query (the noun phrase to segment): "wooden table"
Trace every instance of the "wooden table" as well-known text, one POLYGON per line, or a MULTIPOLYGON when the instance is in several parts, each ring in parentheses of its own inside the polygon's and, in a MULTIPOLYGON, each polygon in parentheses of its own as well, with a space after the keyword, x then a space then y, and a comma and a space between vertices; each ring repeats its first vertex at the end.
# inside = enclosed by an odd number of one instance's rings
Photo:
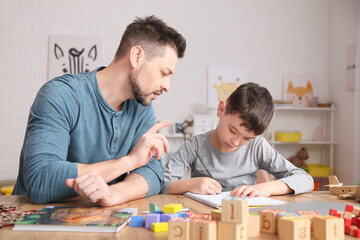
MULTIPOLYGON (((164 240, 167 239, 167 232, 154 233, 144 228, 127 226, 118 233, 95 233, 61 232, 20 231, 11 231, 12 227, 6 227, 0 230, 0 240, 9 240, 34 239, 39 240, 43 239, 47 240, 70 239, 83 240, 102 239, 124 239, 128 240, 139 239, 143 240, 160 239, 164 240)), ((181 195, 156 195, 147 198, 133 201, 122 204, 116 207, 137 207, 139 213, 142 211, 149 210, 149 203, 153 203, 160 207, 170 203, 181 203, 185 207, 196 213, 209 213, 213 208, 191 199, 181 195)), ((74 206, 85 207, 96 206, 87 200, 79 197, 78 198, 70 199, 61 203, 44 205, 38 205, 32 204, 26 196, 0 196, 0 204, 9 204, 17 207, 17 210, 38 210, 46 206, 74 206)), ((350 204, 357 204, 354 199, 348 200, 340 200, 340 199, 326 191, 321 191, 293 196, 274 196, 272 198, 284 201, 288 203, 315 200, 340 202, 350 204)), ((278 235, 261 233, 260 238, 250 238, 255 240, 266 239, 273 240, 278 239, 278 235)), ((355 239, 355 238, 345 235, 345 239, 355 239)))

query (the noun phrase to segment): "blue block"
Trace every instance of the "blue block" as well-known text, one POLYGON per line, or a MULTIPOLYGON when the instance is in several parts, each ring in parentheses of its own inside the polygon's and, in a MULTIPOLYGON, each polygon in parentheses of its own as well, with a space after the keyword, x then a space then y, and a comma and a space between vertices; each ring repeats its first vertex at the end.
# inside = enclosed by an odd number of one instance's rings
POLYGON ((161 214, 160 218, 160 222, 167 222, 171 219, 179 216, 177 215, 179 214, 171 214, 165 213, 167 214, 161 214))
POLYGON ((133 227, 143 227, 144 223, 144 217, 142 216, 132 216, 131 219, 130 226, 133 227))
POLYGON ((178 215, 178 217, 181 217, 183 213, 180 211, 176 213, 174 213, 178 215))
POLYGON ((162 210, 158 210, 156 211, 155 212, 155 213, 162 214, 163 214, 163 211, 162 210))
POLYGON ((188 218, 190 216, 188 214, 184 214, 182 213, 180 217, 184 218, 188 218))
POLYGON ((145 218, 145 227, 146 229, 150 229, 152 223, 156 223, 160 222, 160 214, 152 213, 148 214, 147 214, 145 218))

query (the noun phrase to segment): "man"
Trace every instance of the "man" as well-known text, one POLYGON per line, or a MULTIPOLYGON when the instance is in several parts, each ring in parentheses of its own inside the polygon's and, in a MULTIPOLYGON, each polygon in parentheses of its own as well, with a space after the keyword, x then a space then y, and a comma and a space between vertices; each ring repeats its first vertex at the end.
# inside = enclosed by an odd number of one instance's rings
POLYGON ((45 203, 57 201, 80 195, 102 206, 110 206, 146 196, 157 194, 163 185, 163 170, 160 156, 169 149, 168 140, 156 130, 169 126, 169 122, 156 124, 151 102, 164 91, 170 91, 170 78, 174 72, 178 58, 183 57, 187 41, 174 29, 169 27, 158 18, 151 16, 143 19, 139 18, 129 25, 124 33, 114 59, 109 66, 96 69, 92 72, 73 75, 64 75, 48 82, 39 91, 31 108, 23 147, 21 153, 18 178, 13 193, 27 195, 35 203, 45 203))

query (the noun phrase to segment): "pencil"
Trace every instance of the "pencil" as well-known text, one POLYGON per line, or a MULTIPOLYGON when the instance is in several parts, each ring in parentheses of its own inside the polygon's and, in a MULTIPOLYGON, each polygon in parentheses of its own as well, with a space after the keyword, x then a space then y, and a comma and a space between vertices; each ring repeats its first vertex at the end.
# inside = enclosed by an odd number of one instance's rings
POLYGON ((214 179, 214 178, 203 161, 197 150, 195 150, 195 152, 197 156, 200 160, 202 164, 206 170, 209 176, 213 179, 214 179))

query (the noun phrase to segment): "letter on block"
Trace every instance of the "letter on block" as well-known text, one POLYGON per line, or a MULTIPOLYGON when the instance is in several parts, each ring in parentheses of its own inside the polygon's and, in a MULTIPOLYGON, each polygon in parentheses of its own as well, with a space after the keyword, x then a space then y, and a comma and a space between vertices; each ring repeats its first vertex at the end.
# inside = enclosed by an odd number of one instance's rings
POLYGON ((247 231, 246 224, 242 224, 230 222, 225 222, 219 221, 217 227, 218 235, 217 239, 236 240, 247 240, 247 231))
POLYGON ((281 217, 278 222, 279 230, 279 239, 282 240, 309 240, 311 239, 310 226, 311 220, 305 217, 281 217))
POLYGON ((260 216, 258 214, 250 213, 249 212, 247 228, 247 233, 248 237, 256 237, 260 236, 260 216))
POLYGON ((190 222, 193 220, 189 218, 173 218, 167 223, 169 223, 168 236, 168 240, 189 240, 190 226, 190 222))
MULTIPOLYGON (((296 213, 292 213, 282 212, 284 213, 279 213, 277 214, 277 218, 276 222, 279 223, 279 219, 282 217, 298 217, 302 216, 300 214, 295 212, 296 213)), ((279 224, 277 224, 277 231, 279 234, 279 224)))
POLYGON ((163 206, 163 213, 176 213, 182 210, 182 204, 170 204, 163 206))
POLYGON ((227 197, 222 200, 222 204, 221 221, 226 222, 233 222, 243 224, 247 224, 248 218, 248 200, 243 198, 233 197, 227 197))
POLYGON ((156 232, 164 232, 168 231, 168 222, 161 222, 157 223, 152 223, 151 226, 151 231, 156 232))
POLYGON ((275 216, 279 213, 284 212, 286 211, 270 209, 267 209, 259 211, 260 219, 260 230, 261 232, 274 233, 274 235, 277 231, 277 221, 276 223, 277 217, 275 216))
POLYGON ((201 219, 193 219, 190 223, 190 239, 203 240, 217 240, 217 223, 216 221, 201 219))
POLYGON ((343 240, 344 238, 344 219, 338 217, 327 215, 323 216, 314 216, 313 220, 314 236, 317 240, 326 240, 330 239, 335 240, 343 240))

